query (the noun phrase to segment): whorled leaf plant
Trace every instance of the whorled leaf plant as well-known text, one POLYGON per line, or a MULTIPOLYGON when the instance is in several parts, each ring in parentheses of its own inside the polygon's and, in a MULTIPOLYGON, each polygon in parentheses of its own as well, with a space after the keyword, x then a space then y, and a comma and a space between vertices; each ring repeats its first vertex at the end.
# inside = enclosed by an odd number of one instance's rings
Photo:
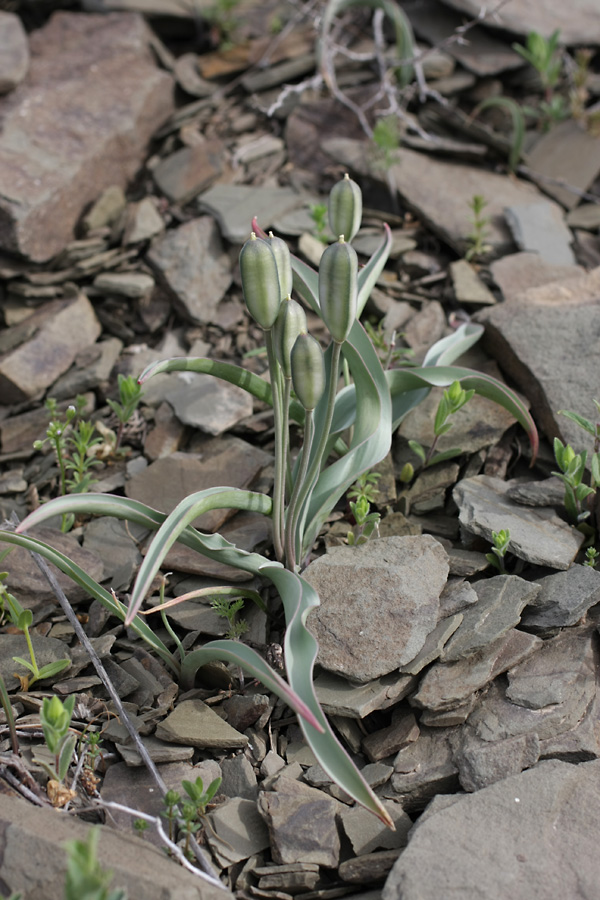
POLYGON ((535 451, 537 435, 528 411, 515 395, 492 378, 450 364, 482 334, 479 326, 465 326, 432 347, 421 367, 385 371, 359 317, 389 255, 392 234, 386 225, 382 244, 360 270, 350 242, 360 223, 362 201, 358 186, 347 179, 333 190, 329 222, 340 238, 325 251, 318 273, 298 259, 291 259, 285 242, 261 232, 257 222, 239 257, 242 284, 248 309, 264 331, 269 371, 268 381, 232 364, 201 358, 177 358, 150 365, 139 378, 141 383, 157 373, 187 370, 215 375, 274 406, 275 466, 273 497, 225 487, 190 494, 168 516, 129 498, 106 495, 67 496, 50 501, 27 517, 15 531, 0 531, 0 540, 33 550, 58 566, 137 632, 178 675, 184 687, 192 686, 197 670, 215 657, 242 667, 280 697, 297 713, 305 737, 322 767, 350 796, 392 827, 390 817, 336 738, 318 703, 312 679, 318 646, 306 623, 310 610, 320 603, 314 588, 302 577, 302 567, 328 515, 351 485, 388 454, 394 427, 436 385, 448 386, 456 381, 504 405, 526 427, 535 451), (181 662, 159 639, 138 612, 169 549, 177 540, 206 556, 269 580, 280 595, 286 619, 284 652, 287 682, 271 669, 257 652, 238 640, 219 640, 187 653, 181 662), (62 554, 23 532, 49 518, 64 513, 108 515, 133 521, 155 531, 134 584, 128 609, 62 554), (239 549, 218 534, 202 534, 190 524, 201 514, 213 508, 249 509, 272 517, 275 560, 239 549), (332 339, 325 353, 307 332, 305 311, 291 296, 292 286, 327 326, 332 339), (288 434, 292 421, 303 428, 303 444, 294 460, 288 434), (342 368, 349 382, 339 390, 342 368), (350 230, 346 240, 340 227, 350 230))

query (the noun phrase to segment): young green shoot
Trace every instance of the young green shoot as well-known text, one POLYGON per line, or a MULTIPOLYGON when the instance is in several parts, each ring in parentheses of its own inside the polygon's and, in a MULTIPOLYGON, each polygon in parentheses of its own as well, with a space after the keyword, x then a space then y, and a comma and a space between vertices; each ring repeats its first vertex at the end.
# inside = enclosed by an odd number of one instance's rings
POLYGON ((113 878, 113 872, 103 869, 97 858, 97 848, 101 830, 97 827, 90 828, 86 840, 73 840, 65 843, 65 848, 67 852, 67 874, 65 884, 64 900, 127 900, 127 895, 125 891, 119 889, 110 891, 109 886, 113 878))
POLYGON ((314 204, 309 207, 310 216, 314 224, 314 236, 320 241, 325 244, 329 244, 328 219, 327 221, 328 210, 327 204, 314 204))
POLYGON ((588 547, 586 550, 585 560, 583 564, 588 567, 595 568, 600 558, 600 552, 593 547, 588 547))
POLYGON ((564 505, 569 518, 574 525, 581 525, 590 515, 590 510, 583 507, 584 501, 591 495, 595 493, 595 489, 583 483, 587 458, 587 450, 577 455, 570 445, 564 445, 557 436, 554 440, 554 451, 555 459, 560 471, 551 473, 560 478, 564 485, 564 505))
POLYGON ((468 248, 465 254, 466 261, 479 260, 486 256, 492 250, 491 245, 487 243, 489 219, 488 217, 483 216, 483 211, 488 204, 482 195, 477 194, 472 197, 468 204, 473 214, 472 223, 473 227, 471 232, 467 236, 468 248))
POLYGON ((376 496, 379 492, 376 486, 381 474, 372 472, 362 474, 348 494, 350 508, 356 524, 347 534, 347 543, 351 546, 357 546, 366 543, 374 534, 378 534, 378 528, 381 517, 378 512, 371 512, 371 503, 375 502, 376 496))
POLYGON ((29 654, 29 661, 20 657, 13 657, 13 661, 26 668, 32 674, 23 676, 15 674, 21 684, 21 690, 28 691, 34 683, 42 679, 53 677, 61 672, 71 665, 71 659, 56 660, 41 667, 38 666, 30 632, 33 621, 33 612, 29 609, 25 609, 13 595, 7 591, 3 583, 7 573, 3 572, 0 575, 0 596, 4 610, 8 615, 13 626, 23 632, 25 637, 29 654))
POLYGON ((452 428, 453 423, 447 420, 454 415, 471 399, 475 392, 473 389, 465 391, 461 386, 460 382, 454 381, 446 391, 445 389, 439 403, 434 422, 434 439, 427 452, 419 442, 412 440, 408 442, 410 448, 420 459, 424 468, 455 457, 461 454, 460 447, 440 452, 436 452, 437 445, 440 438, 452 428))
POLYGON ((76 696, 72 694, 63 703, 58 696, 54 695, 50 698, 44 697, 42 707, 40 711, 40 718, 46 746, 54 758, 54 764, 50 765, 39 759, 35 760, 46 772, 51 779, 63 785, 73 757, 77 741, 77 734, 70 730, 70 725, 76 696))
POLYGON ((510 533, 508 529, 503 529, 498 532, 492 531, 492 538, 493 544, 490 553, 485 554, 487 561, 498 570, 500 574, 506 574, 505 560, 505 556, 508 550, 510 542, 510 533))
POLYGON ((108 399, 108 404, 117 418, 119 422, 114 450, 115 454, 119 451, 124 431, 125 425, 129 422, 137 408, 142 397, 142 387, 132 375, 126 376, 120 373, 118 379, 119 401, 108 399))

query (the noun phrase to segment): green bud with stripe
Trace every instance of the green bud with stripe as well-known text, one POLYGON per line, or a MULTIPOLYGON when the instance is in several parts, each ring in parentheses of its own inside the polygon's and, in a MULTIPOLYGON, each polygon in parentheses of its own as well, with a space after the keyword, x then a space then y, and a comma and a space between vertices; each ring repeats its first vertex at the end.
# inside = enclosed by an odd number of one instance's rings
POLYGON ((315 409, 325 389, 325 367, 323 351, 318 341, 307 333, 299 335, 294 344, 291 354, 291 363, 292 383, 296 394, 303 407, 307 410, 315 409))
POLYGON ((283 299, 292 293, 293 277, 289 247, 285 241, 269 232, 269 242, 276 260, 281 291, 283 299))
POLYGON ((277 317, 281 301, 281 294, 276 257, 268 241, 257 238, 253 232, 251 238, 244 244, 240 253, 239 262, 243 294, 248 310, 257 323, 265 330, 271 329, 277 317))
POLYGON ((324 252, 320 260, 318 282, 321 316, 335 341, 339 343, 345 341, 356 318, 358 298, 358 259, 355 251, 350 244, 346 243, 342 234, 337 242, 329 246, 324 252))
POLYGON ((302 306, 288 295, 282 302, 274 327, 274 334, 275 350, 285 378, 291 377, 291 353, 298 336, 307 331, 307 321, 305 312, 302 306))
POLYGON ((362 220, 362 194, 359 186, 346 173, 343 179, 334 185, 329 196, 328 210, 330 227, 334 235, 343 234, 350 243, 358 231, 362 220))

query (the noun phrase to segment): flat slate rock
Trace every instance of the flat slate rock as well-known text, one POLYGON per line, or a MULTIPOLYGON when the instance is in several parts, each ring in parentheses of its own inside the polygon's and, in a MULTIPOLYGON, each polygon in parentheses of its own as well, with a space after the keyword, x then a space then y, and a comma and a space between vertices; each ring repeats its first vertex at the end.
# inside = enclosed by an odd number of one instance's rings
MULTIPOLYGON (((576 0, 566 8, 562 0, 547 0, 542 4, 531 3, 530 0, 510 0, 512 1, 485 18, 485 26, 511 32, 526 38, 533 30, 549 39, 554 30, 559 29, 561 43, 587 46, 600 43, 600 22, 596 0, 576 0)), ((491 12, 490 8, 480 0, 443 0, 448 5, 476 19, 484 10, 491 12)))
POLYGON ((248 743, 248 738, 234 729, 215 712, 200 700, 186 700, 181 702, 169 716, 157 725, 156 737, 161 740, 206 749, 216 749, 231 750, 245 747, 248 743))
POLYGON ((288 188, 258 187, 239 185, 217 184, 199 197, 199 204, 201 209, 210 213, 218 221, 223 237, 235 244, 243 244, 250 236, 253 217, 257 217, 260 227, 266 231, 271 227, 276 219, 295 209, 305 205, 305 197, 288 188))
POLYGON ((514 301, 483 310, 476 317, 486 325, 485 347, 499 362, 504 372, 511 377, 531 402, 533 415, 549 438, 558 435, 578 451, 589 445, 584 431, 566 417, 557 415, 559 409, 573 410, 588 418, 595 414, 594 398, 598 397, 598 381, 589 375, 600 370, 600 266, 577 280, 544 285, 527 290, 514 301))
POLYGON ((12 91, 25 77, 28 71, 30 55, 27 34, 19 17, 14 13, 6 11, 0 11, 0 95, 12 91))
POLYGON ((537 253, 546 263, 568 266, 574 266, 576 262, 571 245, 573 236, 564 219, 564 214, 556 205, 543 200, 537 202, 507 206, 505 210, 505 217, 520 251, 537 253))
POLYGON ((541 743, 536 734, 519 735, 492 742, 483 741, 466 725, 456 736, 452 743, 455 761, 459 769, 459 780, 465 791, 473 792, 531 767, 536 764, 540 756, 541 743))
POLYGON ((54 13, 47 24, 29 35, 31 62, 26 79, 0 102, 3 127, 0 142, 0 246, 9 251, 23 254, 36 261, 46 261, 73 239, 73 230, 83 209, 111 184, 125 187, 141 166, 149 138, 173 110, 173 77, 157 67, 151 48, 152 34, 141 16, 133 14, 86 15, 59 11, 54 13))
POLYGON ((569 569, 583 541, 583 535, 570 526, 550 507, 531 508, 516 504, 506 496, 511 483, 491 476, 481 475, 462 480, 454 489, 453 496, 459 508, 459 519, 462 526, 469 532, 492 541, 492 532, 507 528, 510 532, 509 552, 531 563, 562 570, 569 569))
POLYGON ((545 192, 553 197, 565 207, 570 210, 577 206, 580 200, 580 192, 588 191, 600 171, 600 141, 584 127, 583 123, 569 118, 557 124, 540 137, 528 154, 527 163, 532 172, 532 177, 535 181, 537 172, 542 176, 539 181, 545 192), (552 182, 552 178, 576 189, 571 191, 552 182))
POLYGON ((148 262, 156 272, 178 312, 187 320, 198 325, 210 323, 214 318, 219 303, 230 286, 232 277, 230 260, 223 247, 217 225, 210 216, 201 216, 165 233, 156 239, 147 255, 148 262))
POLYGON ((446 582, 448 571, 447 556, 440 543, 430 536, 409 536, 377 539, 358 547, 334 547, 324 556, 311 563, 304 572, 304 577, 319 593, 321 604, 309 615, 308 626, 319 642, 319 664, 329 670, 362 682, 372 681, 411 661, 422 648, 427 636, 437 625, 439 614, 439 596, 446 582))
POLYGON ((237 386, 211 375, 189 372, 178 372, 174 386, 165 393, 165 398, 172 407, 178 420, 183 424, 191 426, 214 436, 220 435, 232 428, 243 419, 252 415, 253 409, 252 397, 248 392, 237 386))
POLYGON ((537 253, 521 251, 517 253, 507 255, 491 263, 490 268, 493 279, 500 290, 505 301, 514 300, 531 287, 536 287, 553 282, 565 281, 587 274, 582 266, 566 265, 558 265, 546 261, 537 253))
POLYGON ((573 565, 566 571, 547 576, 538 580, 541 590, 525 612, 522 621, 527 628, 536 629, 567 627, 577 624, 590 607, 600 602, 600 572, 589 566, 581 565, 573 565))
POLYGON ((566 900, 597 900, 600 877, 600 858, 597 852, 597 834, 600 827, 600 761, 592 761, 576 766, 560 761, 546 761, 529 770, 505 779, 472 794, 459 797, 448 805, 434 803, 412 832, 409 843, 388 877, 382 895, 384 900, 436 900, 455 895, 463 900, 496 900, 509 897, 513 900, 566 900))
POLYGON ((446 242, 462 257, 468 248, 467 236, 472 230, 472 213, 469 204, 475 194, 483 195, 488 202, 485 212, 489 220, 486 241, 497 254, 509 252, 513 249, 513 241, 505 221, 504 210, 506 206, 541 202, 545 197, 531 184, 481 168, 439 159, 433 156, 402 148, 394 153, 394 162, 386 171, 374 166, 365 141, 340 138, 323 140, 323 149, 338 162, 347 166, 359 173, 381 181, 389 178, 408 207, 423 223, 446 242))
POLYGON ((13 326, 4 333, 4 341, 12 341, 14 336, 15 346, 0 355, 0 395, 4 403, 18 403, 41 396, 48 387, 69 369, 80 352, 94 343, 101 333, 101 327, 91 303, 83 293, 76 296, 47 303, 30 316, 22 326, 13 326))

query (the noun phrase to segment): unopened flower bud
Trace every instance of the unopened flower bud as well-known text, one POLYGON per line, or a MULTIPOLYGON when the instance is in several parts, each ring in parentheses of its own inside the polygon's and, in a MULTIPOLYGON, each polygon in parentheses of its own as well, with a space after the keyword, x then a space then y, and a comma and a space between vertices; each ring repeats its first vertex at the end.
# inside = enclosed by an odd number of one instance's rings
POLYGON ((250 313, 257 323, 265 330, 272 328, 277 316, 281 300, 281 294, 276 259, 270 245, 266 240, 258 239, 253 232, 251 238, 243 245, 239 258, 241 279, 245 302, 250 313))
POLYGON ((323 352, 318 341, 309 334, 305 333, 298 336, 291 353, 291 370, 293 387, 300 402, 307 411, 315 408, 325 389, 325 368, 323 352))
POLYGON ((359 186, 346 173, 343 179, 334 185, 330 193, 328 206, 330 227, 334 235, 343 234, 348 242, 352 240, 360 228, 362 217, 362 194, 359 186))
POLYGON ((274 327, 275 350, 285 378, 291 377, 291 352, 298 336, 307 330, 306 314, 302 306, 288 295, 282 302, 274 327))
POLYGON ((358 259, 355 250, 346 242, 341 234, 339 241, 329 246, 322 255, 319 267, 319 299, 322 317, 334 340, 339 343, 345 341, 356 318, 358 297, 358 259))
POLYGON ((275 257, 276 261, 281 292, 283 299, 292 293, 293 275, 289 247, 285 241, 269 232, 269 242, 275 257))

